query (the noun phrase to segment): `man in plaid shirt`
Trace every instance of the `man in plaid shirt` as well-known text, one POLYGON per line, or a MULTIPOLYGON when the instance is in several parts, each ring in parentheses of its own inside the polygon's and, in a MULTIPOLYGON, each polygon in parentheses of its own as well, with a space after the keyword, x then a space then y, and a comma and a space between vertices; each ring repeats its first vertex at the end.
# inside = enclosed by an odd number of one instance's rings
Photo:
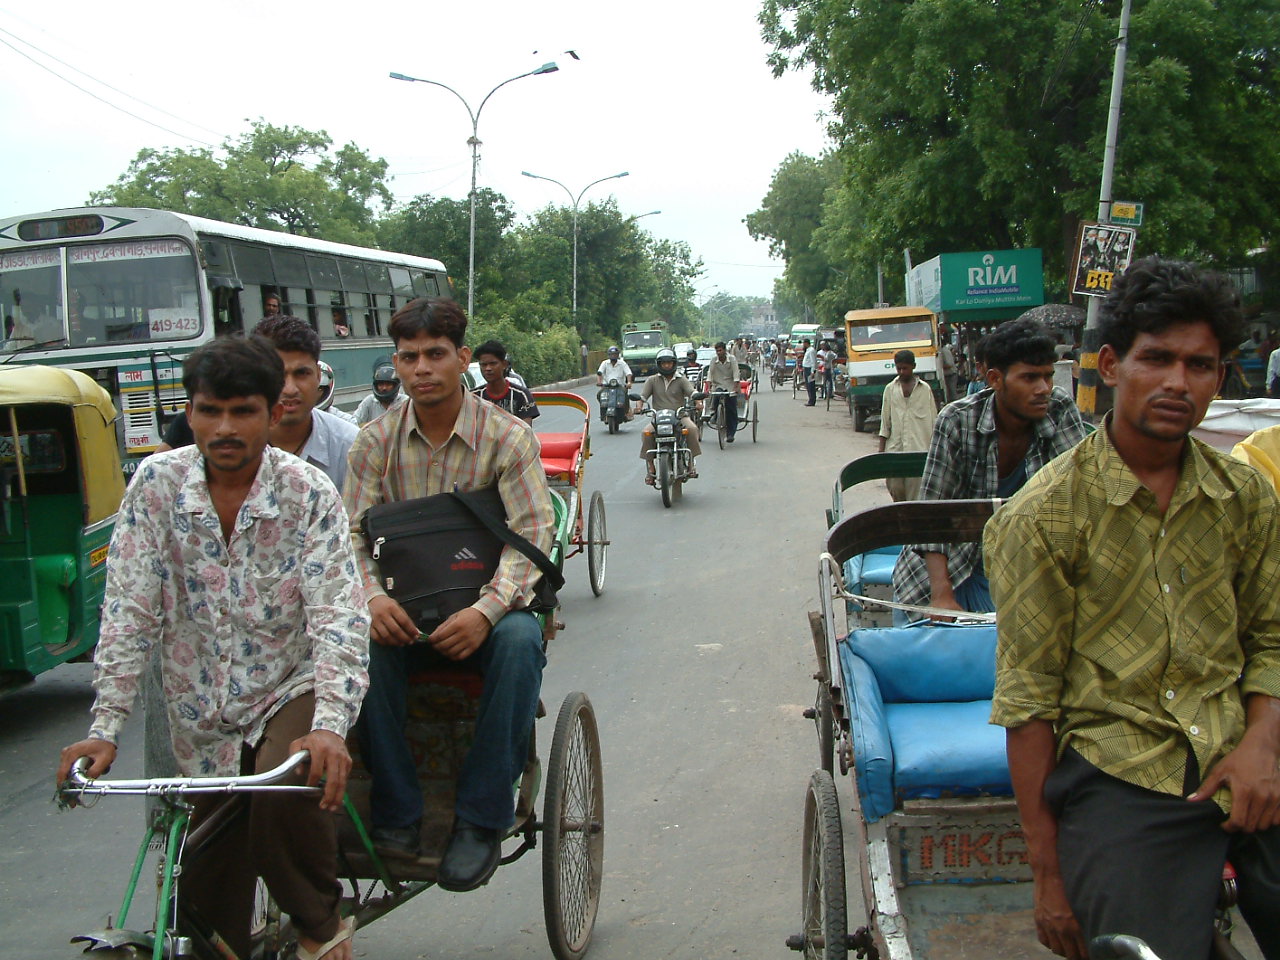
MULTIPOLYGON (((1087 433, 1072 397, 1052 385, 1054 368, 1054 341, 1043 326, 1031 320, 1018 319, 1001 324, 987 339, 987 387, 947 405, 936 420, 922 479, 920 500, 1008 498, 1051 459, 1075 446, 1087 433)), ((962 544, 913 544, 905 546, 893 573, 895 598, 903 603, 977 612, 994 611, 979 542, 962 544)))

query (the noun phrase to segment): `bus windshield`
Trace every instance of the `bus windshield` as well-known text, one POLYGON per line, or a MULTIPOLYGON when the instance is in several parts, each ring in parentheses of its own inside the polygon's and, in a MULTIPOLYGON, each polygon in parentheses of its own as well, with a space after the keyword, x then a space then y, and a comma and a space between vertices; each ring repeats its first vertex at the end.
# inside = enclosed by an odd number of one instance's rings
POLYGON ((848 330, 849 340, 848 349, 883 347, 884 345, 919 342, 929 343, 932 338, 932 325, 928 319, 920 319, 899 323, 856 326, 851 325, 848 330))
POLYGON ((0 342, 0 352, 61 344, 78 347, 128 342, 195 338, 201 331, 196 265, 191 247, 176 238, 159 238, 67 246, 65 285, 71 309, 63 308, 62 250, 54 247, 0 254, 0 299, 4 312, 4 340, 0 342))

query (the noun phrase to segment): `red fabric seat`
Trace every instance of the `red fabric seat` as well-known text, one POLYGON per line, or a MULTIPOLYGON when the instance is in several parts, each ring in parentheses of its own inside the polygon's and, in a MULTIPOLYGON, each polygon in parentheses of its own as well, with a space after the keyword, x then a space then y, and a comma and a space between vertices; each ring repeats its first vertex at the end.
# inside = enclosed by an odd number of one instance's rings
POLYGON ((576 482, 576 471, 580 456, 583 440, 583 433, 546 433, 537 435, 541 445, 540 459, 547 477, 556 477, 568 473, 571 482, 576 482))

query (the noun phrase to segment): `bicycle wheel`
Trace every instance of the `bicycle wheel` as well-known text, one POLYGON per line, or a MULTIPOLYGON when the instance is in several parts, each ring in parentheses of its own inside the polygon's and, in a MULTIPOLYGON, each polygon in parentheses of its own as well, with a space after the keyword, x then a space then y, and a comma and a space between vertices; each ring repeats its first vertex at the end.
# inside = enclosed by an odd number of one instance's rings
POLYGON ((592 495, 589 508, 587 530, 587 554, 589 578, 593 594, 598 597, 603 593, 605 582, 607 553, 607 527, 604 500, 601 491, 595 491, 592 495))
POLYGON ((752 401, 751 408, 751 430, 753 443, 757 442, 757 435, 759 419, 758 410, 758 405, 756 401, 752 401))
POLYGON ((721 450, 725 449, 726 439, 726 429, 723 414, 721 414, 716 425, 718 444, 721 450))
POLYGON ((803 927, 803 954, 806 960, 846 960, 848 951, 847 916, 842 829, 838 799, 832 775, 824 770, 816 770, 811 776, 805 804, 804 825, 802 919, 803 927))
POLYGON ((544 911, 549 943, 556 960, 579 960, 587 952, 598 907, 603 857, 604 833, 603 780, 599 735, 593 708, 585 693, 575 692, 566 696, 557 718, 548 765, 543 821, 544 839, 542 867, 544 911))

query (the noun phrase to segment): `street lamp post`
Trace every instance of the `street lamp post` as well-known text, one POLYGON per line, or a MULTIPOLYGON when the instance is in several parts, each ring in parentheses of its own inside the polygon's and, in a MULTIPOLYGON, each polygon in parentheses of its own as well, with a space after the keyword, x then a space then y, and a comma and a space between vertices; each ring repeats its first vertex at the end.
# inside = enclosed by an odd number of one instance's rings
MULTIPOLYGON (((522 175, 530 178, 543 180, 554 183, 564 189, 572 203, 573 235, 572 296, 572 309, 571 313, 573 325, 581 337, 583 332, 577 325, 577 277, 578 255, 578 213, 580 200, 591 187, 599 183, 609 180, 628 176, 629 172, 625 171, 598 179, 589 183, 575 196, 571 190, 563 183, 555 179, 542 176, 526 171, 522 171, 522 175)), ((661 211, 652 211, 656 213, 661 211)))
POLYGON ((476 204, 478 161, 478 149, 481 143, 478 137, 478 122, 484 106, 492 95, 500 88, 522 78, 556 72, 559 68, 555 62, 548 62, 536 69, 505 80, 490 90, 485 96, 477 109, 473 111, 469 103, 457 91, 443 83, 437 81, 414 77, 395 72, 389 74, 391 79, 429 84, 443 88, 459 99, 467 110, 472 122, 473 132, 468 141, 472 154, 472 162, 470 196, 469 255, 468 264, 468 302, 467 311, 469 317, 474 315, 475 258, 476 204))

